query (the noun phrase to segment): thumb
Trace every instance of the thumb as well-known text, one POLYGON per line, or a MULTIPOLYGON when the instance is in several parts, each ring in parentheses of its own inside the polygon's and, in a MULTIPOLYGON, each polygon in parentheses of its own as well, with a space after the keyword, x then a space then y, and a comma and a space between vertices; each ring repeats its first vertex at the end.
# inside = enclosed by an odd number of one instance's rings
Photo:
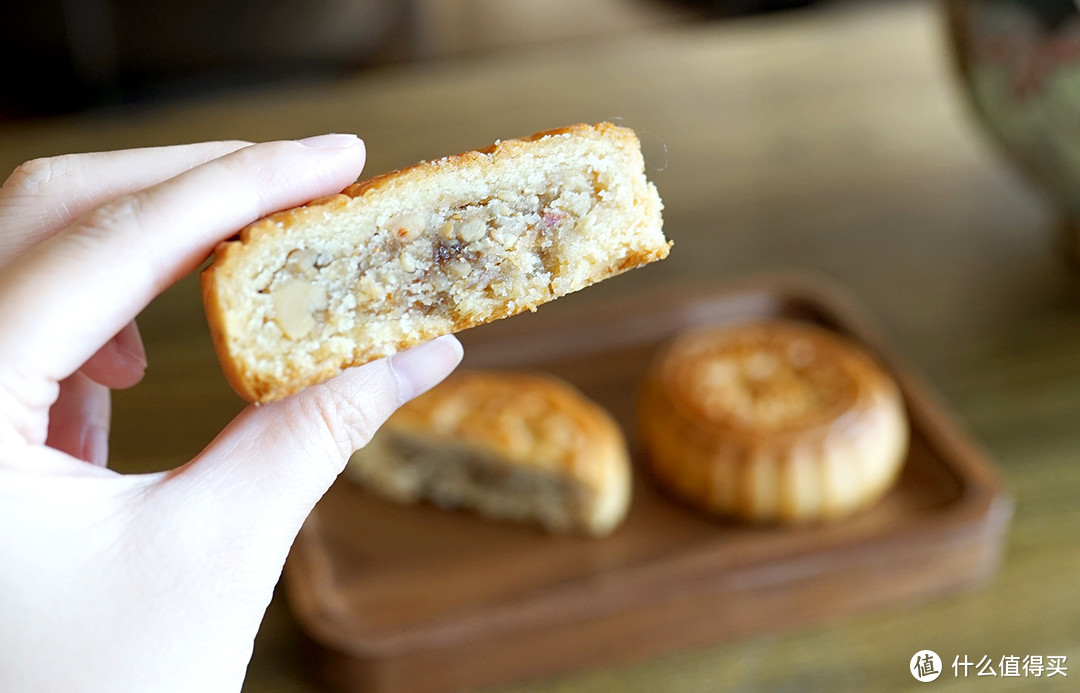
POLYGON ((342 375, 277 402, 244 410, 200 455, 161 481, 170 496, 188 497, 217 531, 230 535, 231 526, 250 539, 255 532, 271 542, 283 540, 286 551, 307 515, 340 473, 351 453, 367 444, 377 429, 402 404, 432 387, 448 375, 462 359, 462 347, 455 337, 445 336, 390 357, 345 371, 342 375))
POLYGON ((138 555, 137 563, 117 563, 124 584, 156 595, 139 618, 169 624, 166 642, 153 642, 155 655, 188 653, 182 660, 199 663, 176 674, 169 689, 197 690, 220 689, 225 681, 238 690, 252 652, 253 640, 296 534, 310 510, 342 470, 350 452, 365 445, 378 427, 399 405, 436 384, 456 366, 463 353, 454 337, 444 337, 400 354, 350 370, 336 378, 269 405, 245 409, 197 458, 170 473, 133 477, 142 506, 122 544, 138 555))

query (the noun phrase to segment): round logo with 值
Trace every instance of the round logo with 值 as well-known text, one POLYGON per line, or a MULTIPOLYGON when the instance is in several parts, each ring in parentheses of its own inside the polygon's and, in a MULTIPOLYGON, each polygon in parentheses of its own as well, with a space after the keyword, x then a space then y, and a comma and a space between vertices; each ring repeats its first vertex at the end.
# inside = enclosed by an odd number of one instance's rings
POLYGON ((911 657, 909 664, 909 671, 915 679, 921 682, 930 682, 936 680, 940 675, 942 671, 942 661, 938 655, 933 650, 920 650, 911 657))

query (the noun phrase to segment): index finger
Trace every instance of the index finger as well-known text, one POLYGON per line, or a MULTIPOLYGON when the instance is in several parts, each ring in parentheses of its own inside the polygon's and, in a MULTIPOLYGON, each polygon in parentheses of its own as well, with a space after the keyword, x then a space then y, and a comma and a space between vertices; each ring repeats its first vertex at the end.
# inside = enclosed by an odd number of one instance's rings
POLYGON ((34 159, 17 167, 0 187, 0 263, 4 263, 72 223, 80 216, 111 199, 161 182, 208 161, 250 145, 241 141, 221 141, 179 145, 66 155, 34 159))
POLYGON ((304 140, 256 144, 201 165, 164 182, 114 200, 90 212, 68 228, 35 247, 7 266, 0 280, 0 370, 17 369, 20 382, 41 377, 56 382, 71 374, 166 287, 193 269, 208 256, 215 244, 249 223, 272 212, 339 191, 357 178, 365 159, 364 143, 353 135, 328 135, 304 140))

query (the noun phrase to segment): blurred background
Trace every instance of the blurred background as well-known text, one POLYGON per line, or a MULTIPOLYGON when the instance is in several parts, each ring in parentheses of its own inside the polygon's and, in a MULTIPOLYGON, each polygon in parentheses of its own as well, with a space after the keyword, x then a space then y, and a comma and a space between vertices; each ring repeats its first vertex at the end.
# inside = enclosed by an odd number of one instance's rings
POLYGON ((46 0, 42 2, 5 2, 0 17, 0 56, 11 64, 34 65, 34 69, 14 71, 0 103, 7 116, 26 116, 104 106, 118 106, 285 81, 331 79, 360 70, 391 64, 438 61, 524 49, 550 43, 600 40, 669 25, 774 11, 812 4, 814 0, 550 0, 279 0, 275 2, 197 0, 180 4, 160 1, 106 0, 46 0))
MULTIPOLYGON (((891 348, 914 366, 993 461, 1017 506, 1009 529, 971 537, 1003 545, 1003 559, 977 586, 916 599, 898 586, 895 602, 817 618, 793 618, 789 625, 656 658, 612 657, 584 671, 505 687, 500 691, 571 692, 907 690, 917 683, 906 669, 912 653, 929 648, 941 654, 947 671, 934 685, 951 690, 1070 690, 1080 672, 1039 680, 952 676, 952 656, 1060 655, 1080 667, 1080 463, 1080 292, 1075 271, 1080 163, 1080 30, 1073 0, 312 0, 248 1, 10 0, 0 3, 0 52, 7 67, 0 97, 0 169, 6 172, 32 157, 233 137, 253 141, 355 131, 367 140, 369 174, 570 123, 612 120, 636 129, 665 205, 665 232, 676 244, 668 260, 559 301, 544 313, 676 287, 799 274, 826 278, 865 308, 891 348)), ((138 318, 151 360, 145 383, 115 395, 110 465, 127 472, 174 468, 194 455, 244 406, 222 378, 206 328, 197 281, 189 277, 167 291, 138 318)), ((320 691, 300 630, 279 593, 258 636, 246 691, 320 691)))

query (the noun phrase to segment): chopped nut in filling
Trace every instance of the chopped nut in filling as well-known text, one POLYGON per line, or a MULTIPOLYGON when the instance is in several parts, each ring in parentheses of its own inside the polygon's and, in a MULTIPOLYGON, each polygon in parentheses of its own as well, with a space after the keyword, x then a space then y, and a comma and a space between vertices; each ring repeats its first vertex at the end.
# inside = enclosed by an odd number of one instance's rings
POLYGON ((414 502, 423 498, 445 508, 472 508, 489 517, 522 521, 533 519, 552 531, 571 530, 575 518, 581 516, 586 500, 579 486, 557 475, 522 467, 510 467, 477 450, 424 441, 383 431, 364 449, 354 454, 347 469, 349 475, 382 494, 400 502, 414 502))
POLYGON ((290 251, 282 268, 273 275, 266 290, 272 302, 268 315, 288 340, 319 339, 324 325, 328 334, 357 328, 356 315, 363 315, 366 320, 399 327, 404 338, 415 336, 410 321, 416 314, 443 319, 449 325, 468 320, 475 322, 542 303, 581 279, 582 267, 566 258, 578 256, 583 262, 593 260, 597 254, 579 239, 589 236, 590 213, 603 201, 604 191, 597 177, 580 176, 542 195, 517 195, 512 202, 495 197, 475 204, 448 207, 436 213, 400 212, 376 220, 377 228, 365 246, 343 258, 311 248, 290 251))

